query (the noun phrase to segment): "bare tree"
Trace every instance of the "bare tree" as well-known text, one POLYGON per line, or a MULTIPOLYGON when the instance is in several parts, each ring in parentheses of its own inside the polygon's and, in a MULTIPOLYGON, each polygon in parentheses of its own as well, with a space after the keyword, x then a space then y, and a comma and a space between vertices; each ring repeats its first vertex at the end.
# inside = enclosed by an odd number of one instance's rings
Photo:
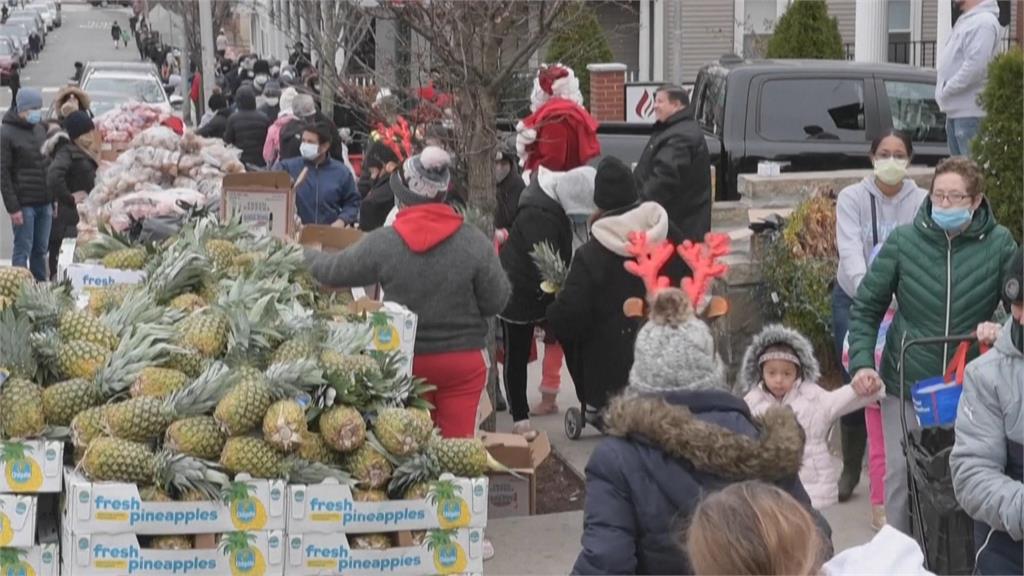
MULTIPOLYGON (((197 63, 201 61, 201 48, 202 44, 200 28, 199 2, 192 0, 149 0, 150 7, 161 6, 169 12, 181 17, 185 34, 186 48, 191 62, 197 63)), ((212 1, 212 9, 213 29, 215 33, 227 24, 232 17, 235 5, 240 3, 236 0, 212 1)), ((181 71, 185 74, 189 71, 181 71)))

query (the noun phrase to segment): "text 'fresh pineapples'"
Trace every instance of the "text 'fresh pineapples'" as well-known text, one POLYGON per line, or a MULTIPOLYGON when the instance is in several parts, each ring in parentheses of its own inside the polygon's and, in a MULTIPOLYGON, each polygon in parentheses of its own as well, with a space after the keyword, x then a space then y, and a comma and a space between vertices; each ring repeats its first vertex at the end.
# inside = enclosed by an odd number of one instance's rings
POLYGON ((0 493, 18 493, 22 494, 45 493, 61 493, 64 443, 56 441, 0 441, 0 493))
POLYGON ((398 547, 390 547, 387 540, 383 538, 378 548, 360 549, 353 543, 359 536, 344 536, 333 534, 288 534, 286 571, 289 576, 319 576, 325 574, 343 574, 357 576, 386 574, 403 574, 407 575, 481 573, 483 569, 483 531, 479 528, 454 530, 437 529, 428 531, 421 543, 398 547))
POLYGON ((0 548, 9 547, 32 547, 35 543, 37 508, 37 497, 0 494, 0 548))
POLYGON ((28 547, 14 547, 0 548, 0 574, 6 575, 29 576, 58 576, 60 572, 60 557, 57 544, 46 544, 28 547))
POLYGON ((66 491, 64 521, 67 528, 77 534, 108 533, 132 533, 140 535, 169 535, 215 533, 236 531, 281 530, 285 529, 286 501, 286 486, 283 480, 250 479, 233 481, 223 490, 218 499, 173 499, 165 494, 155 494, 134 484, 111 482, 92 482, 80 472, 67 467, 65 477, 66 491))
POLYGON ((233 532, 221 535, 217 549, 164 549, 142 547, 138 538, 131 534, 108 535, 104 534, 86 535, 64 534, 62 547, 65 551, 65 567, 76 576, 169 576, 186 574, 190 576, 278 576, 284 573, 285 553, 284 549, 285 535, 280 531, 261 532, 233 532))

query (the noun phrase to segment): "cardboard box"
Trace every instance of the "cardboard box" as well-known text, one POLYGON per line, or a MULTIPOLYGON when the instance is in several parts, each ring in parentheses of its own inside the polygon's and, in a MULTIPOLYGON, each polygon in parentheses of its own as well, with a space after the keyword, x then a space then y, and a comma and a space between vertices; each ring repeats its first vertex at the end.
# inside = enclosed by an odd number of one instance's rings
POLYGON ((429 549, 430 533, 422 544, 391 548, 384 550, 351 550, 345 537, 339 535, 321 534, 289 534, 288 539, 285 572, 288 576, 320 576, 342 574, 349 576, 389 574, 419 575, 465 573, 483 573, 483 530, 479 528, 460 529, 449 534, 449 545, 429 549))
MULTIPOLYGON (((38 546, 11 548, 19 557, 19 563, 15 565, 3 565, 1 574, 6 575, 59 576, 60 559, 58 546, 54 544, 47 544, 38 546)), ((70 571, 66 574, 75 574, 70 571)))
POLYGON ((92 482, 70 466, 66 471, 66 494, 64 508, 64 524, 75 534, 114 533, 130 533, 146 535, 194 534, 227 532, 241 530, 283 530, 285 526, 285 484, 282 480, 240 479, 235 483, 248 491, 249 497, 232 502, 213 501, 201 502, 146 502, 141 500, 137 485, 112 482, 92 482))
POLYGON ((418 319, 417 315, 404 306, 394 302, 379 302, 365 298, 356 301, 348 306, 350 313, 364 315, 374 325, 373 338, 367 347, 366 351, 375 351, 386 352, 398 351, 404 362, 402 368, 404 374, 408 376, 412 374, 412 368, 418 319))
POLYGON ((424 499, 375 502, 358 502, 353 499, 351 488, 331 480, 315 485, 289 485, 288 490, 288 515, 287 530, 289 534, 301 533, 367 533, 446 528, 485 527, 487 522, 488 492, 488 481, 486 477, 468 479, 445 475, 438 482, 447 482, 456 496, 453 500, 441 501, 432 495, 424 499))
MULTIPOLYGON (((337 252, 345 249, 361 240, 365 233, 357 229, 322 225, 304 225, 298 234, 298 243, 304 247, 319 250, 325 252, 337 252)), ((371 298, 375 298, 377 294, 377 285, 364 287, 335 287, 321 286, 321 291, 328 292, 351 291, 357 299, 368 294, 371 298), (360 296, 355 295, 361 291, 360 296)))
POLYGON ((36 497, 15 495, 0 495, 0 547, 30 547, 34 545, 36 537, 37 501, 36 497))
POLYGON ((495 518, 536 514, 536 469, 551 453, 550 440, 542 430, 532 442, 528 442, 518 434, 482 433, 481 438, 491 455, 498 461, 516 472, 521 478, 505 473, 489 473, 489 494, 488 517, 495 518))
POLYGON ((290 176, 287 172, 256 172, 224 175, 222 186, 220 219, 225 220, 240 217, 243 224, 268 230, 273 236, 282 239, 293 238, 296 228, 296 218, 294 192, 290 176))
POLYGON ((56 441, 45 441, 33 440, 20 442, 0 442, 0 451, 5 457, 0 463, 0 493, 18 493, 22 494, 43 493, 61 493, 63 469, 63 443, 56 441))
POLYGON ((183 550, 162 550, 142 548, 134 534, 109 534, 81 535, 65 532, 63 573, 78 576, 118 576, 129 574, 136 576, 166 576, 175 575, 202 576, 226 576, 246 574, 265 576, 282 576, 284 561, 284 534, 279 531, 235 532, 248 538, 248 545, 234 552, 224 546, 226 535, 221 540, 221 547, 183 550))
POLYGON ((71 281, 73 295, 83 294, 89 288, 106 287, 121 284, 137 284, 144 280, 144 272, 135 270, 123 270, 108 268, 99 264, 85 263, 72 263, 66 269, 66 278, 71 281))

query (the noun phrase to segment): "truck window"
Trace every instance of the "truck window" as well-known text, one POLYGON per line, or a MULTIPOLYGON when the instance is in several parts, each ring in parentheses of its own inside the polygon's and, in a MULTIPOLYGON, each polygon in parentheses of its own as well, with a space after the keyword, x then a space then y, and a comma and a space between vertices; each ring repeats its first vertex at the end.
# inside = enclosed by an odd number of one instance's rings
POLYGON ((946 143, 945 114, 941 112, 934 98, 935 89, 934 85, 917 82, 909 82, 885 80, 884 83, 888 99, 893 128, 907 133, 914 142, 946 143))
POLYGON ((863 80, 856 79, 784 79, 765 81, 760 92, 758 123, 758 132, 765 140, 790 142, 814 140, 852 142, 866 142, 863 80))

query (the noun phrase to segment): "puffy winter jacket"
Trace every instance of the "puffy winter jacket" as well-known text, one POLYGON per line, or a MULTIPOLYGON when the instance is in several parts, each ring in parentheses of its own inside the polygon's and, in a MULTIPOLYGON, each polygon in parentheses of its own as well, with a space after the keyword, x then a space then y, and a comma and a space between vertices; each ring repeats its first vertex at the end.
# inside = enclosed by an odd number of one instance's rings
POLYGON ((686 239, 700 242, 711 228, 711 204, 710 157, 703 133, 694 119, 692 108, 689 107, 654 125, 653 133, 638 162, 634 172, 639 186, 641 199, 655 201, 665 207, 671 221, 684 235, 686 239))
POLYGON ((270 122, 268 118, 256 110, 255 101, 255 95, 251 88, 243 87, 238 90, 235 97, 239 109, 229 117, 223 138, 226 143, 234 145, 242 150, 241 159, 243 163, 261 167, 266 165, 262 154, 270 122))
POLYGON ((47 173, 47 184, 53 198, 58 204, 57 219, 64 228, 75 226, 79 220, 76 204, 72 194, 81 191, 88 193, 94 188, 97 165, 96 160, 71 140, 66 132, 60 131, 46 140, 43 149, 44 154, 51 159, 47 173))
POLYGON ((975 545, 980 549, 977 562, 980 568, 1002 555, 1000 565, 1014 568, 980 573, 1021 573, 1024 535, 1024 409, 1024 355, 1014 344, 1012 333, 1014 321, 1010 317, 992 350, 969 364, 965 373, 964 388, 955 425, 956 439, 950 458, 954 489, 959 503, 979 525, 975 545))
POLYGON ((12 106, 3 117, 0 133, 0 194, 3 198, 4 206, 9 214, 20 211, 22 206, 35 206, 47 204, 53 200, 46 183, 47 162, 41 149, 45 139, 45 128, 40 124, 32 125, 20 117, 16 111, 16 107, 12 106))
MULTIPOLYGON (((907 341, 920 338, 967 334, 974 331, 979 323, 990 320, 999 302, 1004 271, 1017 246, 1008 230, 996 222, 986 198, 975 212, 972 222, 964 232, 951 239, 931 219, 931 202, 928 198, 922 205, 913 224, 897 228, 889 237, 862 281, 851 310, 850 331, 850 374, 864 368, 874 368, 874 349, 880 323, 895 294, 899 308, 887 334, 880 372, 889 395, 895 396, 899 394, 898 365, 901 347, 907 341)), ((943 374, 956 346, 919 346, 908 351, 905 369, 907 399, 913 382, 943 374)))
POLYGON ((743 385, 750 389, 744 397, 753 415, 758 416, 775 406, 787 406, 793 410, 806 435, 802 466, 799 473, 800 480, 810 497, 813 506, 819 510, 838 502, 838 483, 841 468, 839 460, 830 453, 828 445, 829 431, 840 416, 852 412, 884 397, 884 393, 864 397, 858 396, 851 386, 843 386, 833 391, 826 391, 816 383, 820 378, 820 369, 810 342, 798 332, 779 325, 770 325, 755 337, 744 356, 740 377, 743 385), (782 344, 792 347, 801 363, 801 376, 792 390, 779 400, 763 384, 758 359, 767 347, 782 344))
POLYGON ((586 495, 582 549, 573 568, 572 574, 692 574, 692 568, 679 542, 689 517, 704 496, 739 481, 757 479, 774 483, 806 506, 821 526, 825 542, 830 542, 830 530, 826 521, 811 508, 809 499, 797 477, 803 450, 803 434, 791 410, 772 409, 759 418, 753 417, 742 400, 722 391, 676 391, 663 394, 619 397, 610 404, 606 419, 608 436, 595 448, 586 467, 586 495))
POLYGON ((497 184, 496 197, 496 207, 493 221, 495 229, 507 229, 512 226, 517 209, 525 184, 519 172, 518 161, 514 148, 506 146, 500 152, 501 158, 511 165, 510 171, 506 177, 497 184))
POLYGON ((280 161, 275 168, 287 171, 295 182, 305 169, 308 173, 295 192, 295 199, 297 212, 303 224, 313 224, 330 225, 341 219, 348 226, 357 222, 361 199, 356 191, 354 178, 348 168, 342 163, 330 158, 318 164, 299 158, 280 161))
POLYGON ((212 116, 208 122, 198 129, 197 134, 203 137, 210 138, 225 138, 225 134, 230 116, 230 110, 226 108, 219 110, 212 116))
MULTIPOLYGON (((645 231, 650 242, 656 243, 669 238, 678 243, 682 239, 670 233, 668 216, 659 204, 648 202, 617 215, 608 215, 594 222, 591 239, 576 251, 565 282, 555 300, 547 309, 547 325, 564 347, 567 367, 578 390, 583 390, 588 405, 601 410, 627 383, 634 356, 634 343, 642 320, 628 317, 623 313, 623 303, 630 298, 644 298, 646 292, 642 279, 625 271, 624 263, 632 259, 627 250, 629 232, 645 231)), ((662 271, 676 287, 689 270, 680 258, 673 258, 662 271)))

